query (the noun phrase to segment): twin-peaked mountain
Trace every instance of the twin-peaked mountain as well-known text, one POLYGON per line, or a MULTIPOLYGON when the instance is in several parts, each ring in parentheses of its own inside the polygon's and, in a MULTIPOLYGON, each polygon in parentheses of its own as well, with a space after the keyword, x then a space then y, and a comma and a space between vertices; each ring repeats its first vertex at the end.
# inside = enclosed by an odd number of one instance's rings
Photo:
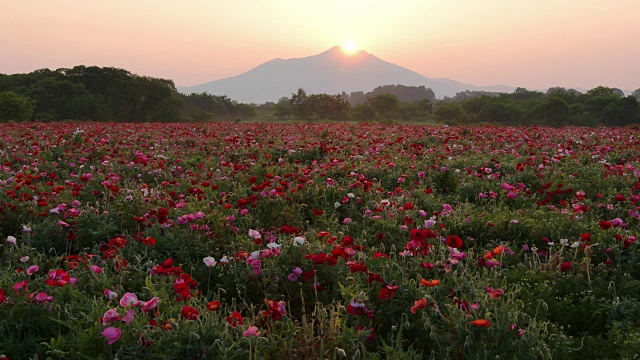
POLYGON ((396 84, 408 86, 424 86, 433 90, 437 97, 452 96, 459 92, 467 90, 480 90, 498 92, 512 92, 515 88, 506 86, 497 86, 481 87, 443 78, 428 78, 401 66, 387 62, 363 50, 347 55, 340 47, 336 46, 320 54, 301 58, 285 59, 278 58, 262 64, 240 75, 180 89, 184 93, 198 93, 207 92, 214 95, 226 95, 231 99, 246 103, 262 103, 270 101, 276 102, 282 97, 288 97, 299 88, 304 88, 308 94, 317 93, 338 94, 342 92, 369 91, 379 86, 396 84))

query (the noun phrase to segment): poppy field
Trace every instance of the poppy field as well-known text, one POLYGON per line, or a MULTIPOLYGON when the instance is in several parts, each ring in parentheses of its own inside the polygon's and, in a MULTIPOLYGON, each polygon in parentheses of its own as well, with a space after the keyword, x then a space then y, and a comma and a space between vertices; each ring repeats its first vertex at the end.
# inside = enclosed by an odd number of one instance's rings
POLYGON ((112 359, 162 358, 171 359, 552 359, 634 359, 640 351, 640 252, 637 240, 640 217, 640 130, 631 128, 461 127, 342 123, 338 124, 119 124, 113 123, 4 124, 0 143, 0 359, 112 359))

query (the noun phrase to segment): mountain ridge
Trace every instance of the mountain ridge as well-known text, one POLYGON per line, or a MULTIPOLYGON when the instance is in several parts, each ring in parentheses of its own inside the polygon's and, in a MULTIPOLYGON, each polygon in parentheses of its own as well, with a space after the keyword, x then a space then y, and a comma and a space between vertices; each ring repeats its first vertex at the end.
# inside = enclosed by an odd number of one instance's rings
POLYGON ((457 93, 465 90, 499 92, 512 92, 516 87, 504 85, 478 86, 445 78, 429 78, 407 68, 386 61, 364 50, 360 50, 348 55, 338 45, 318 54, 297 58, 275 58, 259 65, 241 74, 192 86, 179 88, 179 91, 186 94, 207 92, 214 95, 226 95, 233 100, 246 103, 276 102, 283 97, 288 97, 302 87, 309 93, 317 93, 338 94, 342 92, 369 91, 379 86, 388 85, 423 86, 432 89, 438 98, 453 96, 457 93))

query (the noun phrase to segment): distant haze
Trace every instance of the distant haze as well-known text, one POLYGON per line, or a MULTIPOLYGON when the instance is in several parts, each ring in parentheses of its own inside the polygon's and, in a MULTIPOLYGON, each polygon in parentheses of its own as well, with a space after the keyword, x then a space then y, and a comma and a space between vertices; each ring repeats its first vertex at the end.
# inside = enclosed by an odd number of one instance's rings
POLYGON ((350 38, 362 49, 380 58, 431 78, 447 78, 480 86, 502 84, 537 89, 559 86, 588 89, 601 85, 629 90, 640 88, 640 48, 637 44, 640 37, 640 0, 542 0, 526 2, 509 0, 405 0, 392 2, 380 0, 320 0, 316 1, 210 0, 118 0, 106 1, 62 0, 52 1, 32 0, 4 1, 0 8, 0 73, 30 72, 40 68, 72 67, 79 64, 120 67, 139 74, 172 79, 180 86, 188 86, 239 75, 258 65, 276 58, 300 58, 319 53, 350 38))
POLYGON ((206 92, 217 95, 225 95, 240 102, 255 103, 274 102, 284 96, 288 97, 302 87, 309 93, 319 93, 336 94, 342 92, 364 91, 368 92, 381 85, 391 85, 424 86, 433 90, 437 97, 452 96, 461 91, 468 90, 478 90, 511 92, 515 88, 504 86, 480 87, 447 79, 430 79, 408 69, 385 61, 362 50, 352 54, 347 54, 340 47, 336 46, 324 52, 313 56, 293 59, 275 59, 260 65, 240 75, 195 86, 179 89, 185 93, 199 93, 206 92))

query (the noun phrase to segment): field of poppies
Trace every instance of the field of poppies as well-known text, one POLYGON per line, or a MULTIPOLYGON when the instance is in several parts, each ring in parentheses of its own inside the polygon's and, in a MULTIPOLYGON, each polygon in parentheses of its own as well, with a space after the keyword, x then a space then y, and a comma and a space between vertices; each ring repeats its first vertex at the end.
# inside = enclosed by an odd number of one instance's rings
POLYGON ((635 359, 640 351, 640 253, 636 239, 640 216, 640 130, 629 128, 454 127, 370 124, 99 124, 70 122, 51 124, 27 123, 2 125, 0 150, 0 359, 125 359, 148 358, 187 359, 379 359, 635 359))

